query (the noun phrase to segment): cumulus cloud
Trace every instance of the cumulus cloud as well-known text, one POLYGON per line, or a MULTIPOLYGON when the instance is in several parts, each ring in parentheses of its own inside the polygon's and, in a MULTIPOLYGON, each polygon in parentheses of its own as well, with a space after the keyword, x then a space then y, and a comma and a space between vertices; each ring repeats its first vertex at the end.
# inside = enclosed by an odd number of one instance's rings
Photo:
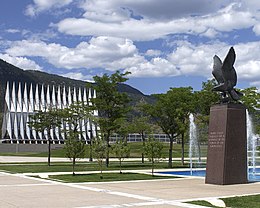
MULTIPOLYGON (((213 61, 212 58, 216 53, 223 61, 231 45, 224 43, 202 44, 196 45, 190 44, 192 43, 181 41, 183 42, 176 42, 177 46, 175 50, 168 56, 168 60, 179 68, 182 74, 191 75, 196 75, 208 77, 212 77, 211 73, 213 61)), ((242 43, 234 45, 236 53, 236 57, 235 67, 238 75, 238 79, 241 80, 252 82, 256 81, 260 79, 260 58, 258 55, 260 52, 260 42, 252 42, 250 43, 242 43)))
MULTIPOLYGON (((110 37, 103 37, 92 38, 89 42, 82 42, 74 48, 70 48, 63 46, 59 44, 53 43, 48 44, 42 41, 38 41, 26 40, 14 42, 12 46, 5 51, 13 56, 35 56, 42 57, 50 63, 57 67, 70 69, 75 68, 95 68, 99 67, 104 68, 110 68, 111 62, 119 61, 123 58, 131 57, 137 50, 135 46, 131 40, 127 39, 116 38, 110 37)), ((112 70, 116 70, 120 68, 118 65, 117 68, 112 70)))
MULTIPOLYGON (((205 44, 196 44, 186 41, 176 41, 171 44, 176 45, 167 56, 159 56, 160 51, 150 50, 145 54, 141 54, 131 40, 127 39, 101 36, 103 37, 92 38, 87 42, 82 42, 74 48, 69 48, 59 44, 52 43, 48 44, 42 41, 33 41, 25 40, 15 42, 5 51, 13 57, 30 56, 35 56, 43 58, 48 62, 59 68, 74 69, 89 69, 100 68, 111 71, 120 70, 130 71, 132 77, 160 77, 186 75, 202 76, 208 78, 212 77, 211 73, 213 60, 212 57, 216 54, 223 60, 231 45, 221 42, 216 42, 205 44), (150 59, 146 59, 146 54, 157 55, 150 59)), ((237 54, 236 67, 239 79, 252 82, 260 79, 260 59, 258 55, 260 52, 260 46, 259 42, 252 42, 250 43, 238 44, 234 45, 237 54)), ((75 78, 82 79, 87 79, 81 74, 74 74, 75 78)))
POLYGON ((252 82, 251 81, 250 86, 255 87, 256 87, 259 93, 260 93, 260 81, 254 81, 256 82, 252 82))
MULTIPOLYGON (((138 77, 147 77, 152 76, 157 77, 186 75, 189 76, 200 76, 208 78, 212 78, 213 55, 217 54, 223 61, 231 45, 225 43, 219 42, 212 43, 208 44, 193 44, 187 41, 175 41, 175 47, 171 53, 165 58, 155 58, 150 61, 147 60, 143 57, 139 59, 139 62, 135 63, 133 66, 126 68, 126 71, 130 71, 132 73, 131 76, 138 77)), ((258 81, 260 78, 260 59, 258 55, 260 52, 260 42, 252 42, 250 43, 242 43, 234 45, 235 50, 237 55, 235 66, 238 76, 238 80, 248 81, 251 83, 258 81)))
POLYGON ((163 53, 161 52, 163 51, 150 49, 146 51, 145 55, 148 56, 152 57, 157 56, 159 56, 163 53))
POLYGON ((255 12, 249 4, 243 3, 237 0, 230 4, 229 1, 216 1, 200 0, 196 1, 170 0, 164 0, 164 3, 156 0, 146 1, 124 1, 114 0, 110 1, 98 0, 91 0, 85 2, 82 7, 86 11, 82 17, 78 18, 69 18, 62 20, 55 25, 60 32, 72 35, 89 36, 89 35, 98 36, 104 35, 124 38, 128 38, 132 40, 144 41, 157 39, 172 34, 178 34, 182 33, 200 35, 212 38, 216 36, 219 32, 228 32, 236 29, 240 29, 254 27, 254 31, 258 34, 257 22, 259 21, 259 17, 255 15, 255 12))
MULTIPOLYGON (((138 1, 128 0, 84 0, 77 3, 83 12, 80 16, 63 19, 57 23, 51 23, 52 29, 57 28, 60 33, 81 36, 87 36, 91 40, 82 42, 74 47, 70 47, 57 43, 51 43, 44 38, 31 40, 15 41, 5 52, 14 57, 40 57, 56 67, 67 69, 92 69, 99 68, 111 71, 120 70, 130 71, 132 77, 156 77, 188 75, 211 77, 212 57, 217 53, 223 60, 230 46, 228 43, 215 40, 215 38, 223 38, 223 34, 244 29, 252 30, 256 35, 260 35, 260 17, 259 12, 260 4, 258 0, 247 1, 243 0, 198 0, 194 1, 188 0, 142 0, 138 1), (143 53, 138 52, 138 41, 146 41, 172 37, 179 36, 178 41, 174 40, 171 45, 161 46, 160 50, 149 48, 143 53), (212 40, 205 43, 202 37, 206 37, 212 40), (191 42, 190 36, 197 38, 191 42), (168 47, 165 51, 162 47, 168 47)), ((255 55, 260 53, 259 42, 234 43, 238 58, 236 63, 239 79, 246 80, 253 82, 260 78, 259 67, 259 58, 255 55)), ((26 10, 28 15, 33 16, 50 9, 64 7, 70 4, 73 0, 34 0, 34 4, 29 5, 26 10)), ((80 79, 84 79, 85 73, 79 72, 67 75, 80 79)))
POLYGON ((32 17, 35 16, 40 13, 44 11, 46 11, 53 8, 60 8, 65 6, 71 3, 74 0, 33 0, 34 2, 34 4, 29 4, 26 9, 25 12, 25 14, 32 17))
MULTIPOLYGON (((221 5, 228 1, 222 0, 198 0, 194 1, 186 0, 164 0, 160 1, 156 0, 151 0, 147 1, 143 0, 136 1, 128 0, 120 1, 122 0, 112 0, 108 1, 104 0, 88 0, 80 6, 87 12, 83 15, 87 18, 92 17, 88 14, 103 14, 107 15, 107 18, 110 19, 108 15, 112 14, 123 18, 116 18, 119 20, 123 20, 132 16, 148 19, 158 19, 162 20, 167 21, 178 18, 193 15, 204 15, 216 11, 221 5)), ((95 20, 101 20, 97 15, 95 20)), ((110 18, 114 19, 114 15, 110 18)))
POLYGON ((7 54, 1 54, 0 52, 0 58, 4 60, 9 63, 13 64, 13 65, 25 70, 42 70, 42 67, 41 67, 33 61, 28 59, 24 57, 14 57, 7 54))
POLYGON ((70 73, 61 74, 61 76, 66 77, 73 79, 84 81, 93 82, 92 76, 88 75, 83 75, 83 73, 79 72, 68 72, 70 73))
POLYGON ((6 32, 9 33, 20 33, 20 30, 11 28, 9 29, 7 29, 6 32))
POLYGON ((156 77, 175 76, 180 75, 180 70, 177 69, 175 65, 168 60, 167 59, 156 57, 158 58, 154 58, 150 61, 145 60, 142 62, 137 64, 137 65, 129 67, 124 71, 128 71, 132 73, 131 74, 130 76, 135 77, 156 77))

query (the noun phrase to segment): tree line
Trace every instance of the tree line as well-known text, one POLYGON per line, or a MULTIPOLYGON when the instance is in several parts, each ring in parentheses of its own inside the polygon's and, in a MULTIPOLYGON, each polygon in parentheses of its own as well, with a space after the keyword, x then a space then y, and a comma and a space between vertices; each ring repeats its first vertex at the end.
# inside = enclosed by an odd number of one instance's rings
MULTIPOLYGON (((66 136, 65 145, 66 154, 72 161, 74 168, 77 158, 85 157, 85 149, 86 145, 81 136, 82 133, 79 127, 79 123, 84 119, 90 119, 99 127, 96 138, 91 138, 89 143, 91 151, 102 167, 104 158, 106 166, 109 166, 109 162, 111 147, 110 137, 116 132, 120 136, 121 140, 116 142, 114 150, 120 161, 120 168, 122 159, 128 155, 127 142, 127 137, 129 133, 136 133, 140 134, 143 144, 142 163, 144 160, 145 156, 150 158, 152 162, 154 159, 153 152, 158 157, 160 154, 160 148, 155 148, 158 144, 152 145, 153 138, 147 138, 150 133, 164 133, 170 138, 169 147, 168 167, 172 168, 173 162, 172 154, 174 141, 178 139, 182 145, 182 162, 184 165, 184 148, 185 140, 189 125, 189 115, 192 113, 196 119, 200 134, 200 141, 207 140, 207 128, 209 120, 210 107, 220 101, 219 94, 212 92, 212 88, 217 84, 214 79, 202 83, 202 89, 199 91, 195 91, 190 87, 171 88, 165 93, 152 95, 155 99, 155 103, 146 103, 144 99, 140 100, 135 106, 129 106, 131 100, 126 93, 118 92, 118 85, 127 81, 129 72, 123 73, 118 71, 111 75, 106 74, 94 77, 95 84, 90 86, 96 90, 96 97, 90 100, 93 105, 90 106, 82 102, 74 103, 64 109, 57 109, 50 106, 47 112, 37 111, 30 119, 29 126, 40 132, 47 131, 49 148, 48 164, 50 165, 51 141, 50 131, 65 122, 68 126, 63 132, 66 136), (98 110, 98 117, 93 116, 94 110, 98 110), (149 145, 145 143, 150 141, 149 145)), ((256 133, 260 133, 260 95, 255 87, 252 87, 241 90, 244 95, 240 102, 245 105, 252 116, 256 127, 256 133)))

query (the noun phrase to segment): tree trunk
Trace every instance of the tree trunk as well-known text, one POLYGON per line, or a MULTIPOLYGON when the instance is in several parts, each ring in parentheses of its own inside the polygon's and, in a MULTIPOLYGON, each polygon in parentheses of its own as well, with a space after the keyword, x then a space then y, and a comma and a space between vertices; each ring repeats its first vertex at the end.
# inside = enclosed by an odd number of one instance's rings
POLYGON ((103 161, 101 159, 100 164, 100 170, 101 172, 100 179, 103 179, 103 173, 102 169, 103 163, 102 165, 103 161))
POLYGON ((122 174, 122 170, 121 161, 122 163, 121 159, 121 157, 119 161, 120 163, 120 174, 122 174))
POLYGON ((184 165, 184 156, 185 152, 184 147, 184 133, 182 133, 181 140, 182 145, 181 143, 182 149, 182 165, 184 165))
POLYGON ((109 134, 110 135, 109 133, 106 138, 107 145, 107 149, 106 162, 106 167, 110 166, 109 165, 109 145, 110 147, 109 140, 109 136, 110 138, 109 134))
POLYGON ((154 159, 152 157, 152 176, 154 176, 154 159))
POLYGON ((169 155, 168 167, 171 168, 172 168, 172 157, 173 143, 173 139, 171 136, 170 140, 170 144, 169 155))
POLYGON ((93 161, 92 150, 92 140, 90 140, 90 145, 89 143, 90 147, 89 145, 90 149, 89 160, 89 162, 91 162, 93 161))
POLYGON ((50 157, 51 159, 51 140, 50 129, 48 129, 48 166, 52 165, 51 164, 50 157))
POLYGON ((73 177, 75 174, 75 158, 73 158, 73 177))
POLYGON ((107 149, 106 162, 106 167, 110 166, 109 165, 109 138, 107 141, 107 149))
POLYGON ((198 140, 198 155, 199 153, 198 158, 199 156, 198 160, 200 164, 201 161, 201 151, 200 142, 198 140))
POLYGON ((145 141, 144 134, 142 133, 141 135, 143 143, 142 157, 142 163, 144 163, 144 155, 145 141))

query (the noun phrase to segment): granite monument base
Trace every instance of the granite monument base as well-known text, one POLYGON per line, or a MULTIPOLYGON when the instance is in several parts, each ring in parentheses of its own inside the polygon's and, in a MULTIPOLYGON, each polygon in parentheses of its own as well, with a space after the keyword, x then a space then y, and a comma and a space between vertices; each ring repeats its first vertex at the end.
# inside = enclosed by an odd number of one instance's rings
POLYGON ((241 104, 230 104, 222 104, 216 105, 211 107, 210 114, 208 144, 207 166, 206 169, 206 178, 205 182, 208 184, 216 184, 220 185, 237 184, 247 183, 247 144, 246 121, 246 111, 245 107, 241 104))

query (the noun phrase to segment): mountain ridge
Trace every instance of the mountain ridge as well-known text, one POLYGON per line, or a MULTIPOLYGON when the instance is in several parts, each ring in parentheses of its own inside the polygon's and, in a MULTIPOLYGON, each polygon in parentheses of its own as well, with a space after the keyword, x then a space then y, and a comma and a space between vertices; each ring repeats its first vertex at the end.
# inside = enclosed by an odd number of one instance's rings
MULTIPOLYGON (((80 80, 77 80, 69 78, 54 74, 50 74, 45 72, 33 70, 24 70, 9 63, 1 59, 0 60, 0 112, 3 112, 4 100, 4 94, 6 86, 6 81, 13 82, 25 82, 28 84, 35 84, 56 85, 76 87, 86 87, 88 82, 80 80)), ((144 99, 149 101, 151 99, 149 95, 144 95, 141 91, 129 85, 123 83, 118 85, 118 90, 121 92, 126 92, 132 100, 131 106, 139 100, 144 99)))

